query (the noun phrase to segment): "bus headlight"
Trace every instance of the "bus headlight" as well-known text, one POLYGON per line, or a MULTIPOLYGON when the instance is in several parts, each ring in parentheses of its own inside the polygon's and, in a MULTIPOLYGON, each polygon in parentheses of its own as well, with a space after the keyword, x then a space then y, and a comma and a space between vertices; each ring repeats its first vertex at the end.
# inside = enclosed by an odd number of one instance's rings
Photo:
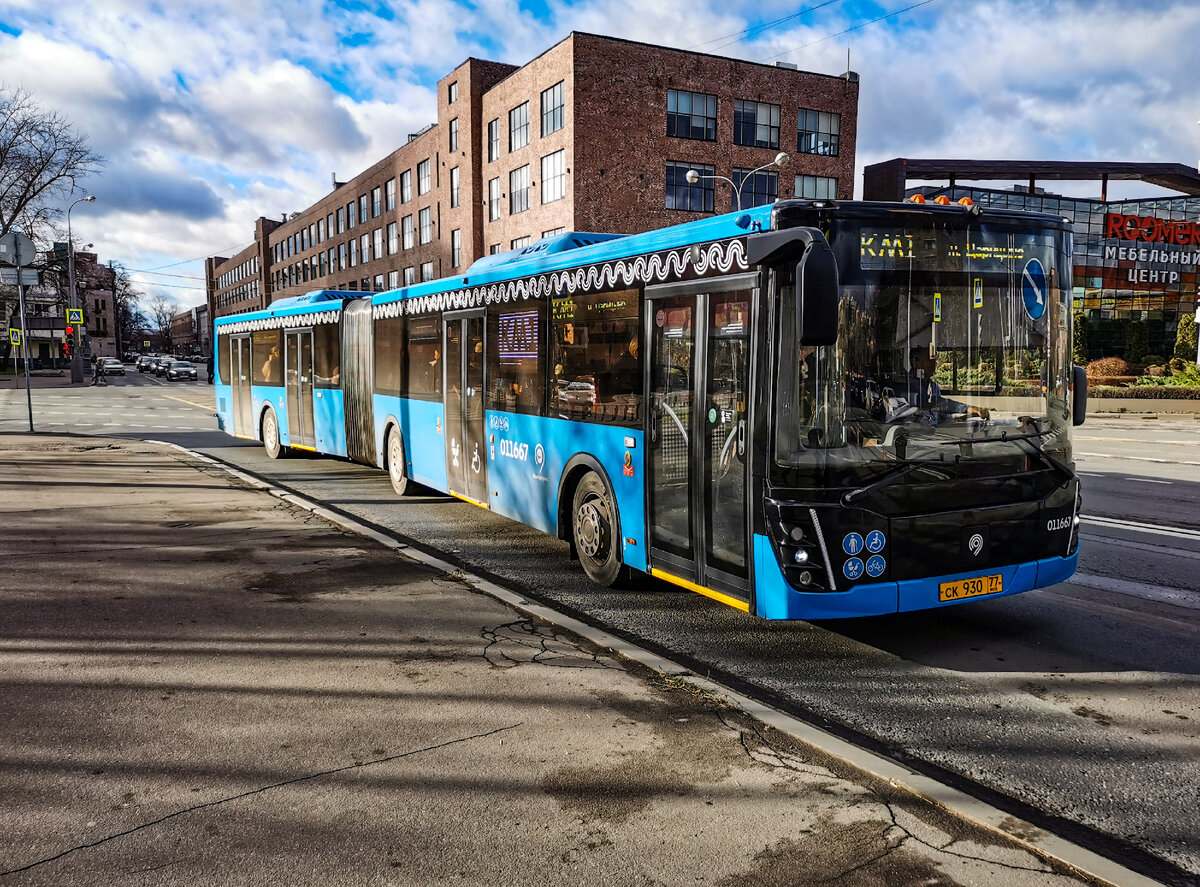
POLYGON ((797 564, 807 564, 810 558, 808 551, 804 549, 797 549, 794 555, 794 559, 797 564))

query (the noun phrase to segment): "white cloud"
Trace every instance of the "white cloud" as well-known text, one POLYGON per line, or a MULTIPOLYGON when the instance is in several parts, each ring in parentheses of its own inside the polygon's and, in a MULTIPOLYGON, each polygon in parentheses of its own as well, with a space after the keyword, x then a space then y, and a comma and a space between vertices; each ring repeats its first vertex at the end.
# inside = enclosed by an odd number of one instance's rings
MULTIPOLYGON (((771 63, 780 58, 819 73, 841 74, 849 48, 852 67, 861 74, 858 167, 895 156, 1009 159, 1109 159, 1192 163, 1200 151, 1200 101, 1194 94, 1194 49, 1200 37, 1200 6, 1191 0, 1156 0, 1130 5, 1108 0, 941 0, 867 26, 854 5, 836 1, 804 13, 786 0, 739 4, 709 0, 548 0, 537 17, 515 0, 423 0, 343 10, 321 0, 181 0, 152 4, 139 0, 0 0, 0 85, 29 87, 43 105, 65 114, 110 161, 105 173, 86 186, 102 198, 75 219, 105 257, 135 268, 153 268, 208 254, 225 254, 252 238, 254 218, 303 209, 328 192, 331 171, 344 180, 381 159, 435 118, 434 82, 470 55, 523 65, 574 29, 771 63), (784 17, 780 24, 740 37, 747 29, 784 17)), ((203 293, 164 288, 170 299, 195 305, 203 293)), ((193 262, 167 271, 199 276, 203 263, 193 262)))

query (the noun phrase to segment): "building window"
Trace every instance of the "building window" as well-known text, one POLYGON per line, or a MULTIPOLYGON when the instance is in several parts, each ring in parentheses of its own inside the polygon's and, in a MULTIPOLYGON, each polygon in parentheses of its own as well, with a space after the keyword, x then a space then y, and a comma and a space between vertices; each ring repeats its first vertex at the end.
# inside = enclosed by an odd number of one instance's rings
POLYGON ((456 229, 451 232, 451 268, 457 268, 461 263, 461 230, 456 229))
POLYGON ((453 153, 458 150, 459 140, 459 121, 457 117, 449 121, 449 127, 448 150, 453 153))
POLYGON ((509 111, 509 153, 528 145, 530 139, 529 128, 529 103, 526 102, 509 111))
POLYGON ((347 262, 347 246, 344 242, 338 245, 338 271, 344 271, 348 267, 347 262))
POLYGON ((357 206, 354 200, 346 204, 347 222, 347 229, 353 229, 357 223, 357 206))
POLYGON ((412 170, 405 170, 401 175, 401 203, 406 203, 412 200, 412 170))
POLYGON ((422 282, 426 281, 430 281, 434 279, 434 266, 432 261, 420 264, 420 278, 422 282))
POLYGON ((541 202, 545 204, 563 199, 565 195, 565 148, 546 156, 541 159, 541 202))
POLYGON ((317 243, 323 243, 325 239, 325 219, 318 219, 317 226, 317 243))
POLYGON ((565 227, 560 227, 542 232, 542 238, 554 237, 565 233, 565 227))
POLYGON ((449 105, 456 102, 458 98, 458 84, 456 80, 448 85, 448 92, 447 96, 449 105))
POLYGON ((345 231, 345 207, 339 207, 337 211, 337 231, 339 234, 345 231))
POLYGON ((702 212, 714 212, 714 180, 715 168, 710 165, 698 165, 667 161, 666 166, 666 208, 702 212), (689 169, 695 169, 701 176, 695 184, 688 183, 686 176, 689 169))
POLYGON ((359 205, 360 209, 359 214, 359 218, 361 223, 365 224, 370 216, 369 215, 369 208, 368 195, 364 194, 359 196, 359 205))
POLYGON ((802 153, 836 156, 839 152, 840 114, 799 108, 798 117, 798 127, 797 150, 802 153))
POLYGON ((525 236, 514 239, 510 242, 510 249, 521 249, 531 244, 531 236, 525 236))
POLYGON ((337 247, 330 247, 327 254, 328 256, 328 273, 331 274, 337 270, 337 247))
POLYGON ((564 83, 561 81, 541 93, 541 135, 544 137, 563 128, 565 123, 564 83))
POLYGON ((417 191, 418 195, 423 195, 427 193, 431 190, 431 173, 430 160, 427 159, 417 164, 417 191))
POLYGON ((379 187, 374 187, 371 192, 372 214, 372 218, 378 217, 382 212, 382 189, 379 187))
POLYGON ((402 235, 402 249, 407 250, 412 249, 414 245, 414 236, 413 215, 406 215, 401 219, 402 235))
POLYGON ((385 183, 385 192, 386 210, 391 211, 395 210, 396 206, 396 181, 393 177, 385 183))
POLYGON ((431 208, 420 209, 418 216, 419 222, 419 244, 425 244, 429 243, 433 240, 432 227, 432 221, 431 208))
POLYGON ((739 196, 740 203, 735 209, 746 209, 750 207, 774 203, 778 195, 778 172, 761 170, 754 173, 751 169, 735 168, 732 175, 735 191, 739 196))
POLYGON ((395 289, 399 286, 400 274, 399 270, 393 270, 388 272, 388 276, 387 285, 388 289, 395 289))
POLYGON ((740 100, 735 100, 734 127, 734 144, 757 147, 778 149, 779 145, 780 115, 780 105, 740 100))
POLYGON ((489 221, 495 221, 499 219, 501 215, 501 196, 500 177, 492 178, 488 183, 488 197, 489 221))
POLYGON ((458 207, 460 202, 460 169, 456 167, 450 170, 450 208, 458 207))
POLYGON ((510 216, 530 209, 530 169, 528 164, 510 172, 510 190, 509 194, 510 204, 510 216))
POLYGON ((404 286, 410 286, 415 283, 416 279, 415 274, 415 268, 410 266, 403 269, 404 286))
POLYGON ((348 243, 349 251, 349 267, 356 267, 358 263, 358 245, 357 240, 352 238, 348 243))
POLYGON ((494 244, 491 244, 488 249, 488 254, 491 255, 499 254, 501 250, 501 245, 498 243, 494 244))
POLYGON ((365 264, 372 260, 371 238, 369 233, 363 233, 360 237, 360 243, 361 261, 365 264))
POLYGON ((383 248, 383 227, 374 229, 373 236, 373 254, 376 261, 384 256, 383 248))
POLYGON ((489 121, 487 129, 488 135, 488 161, 493 162, 499 158, 500 151, 499 118, 489 121))
POLYGON ((668 90, 667 101, 667 135, 681 138, 716 141, 717 98, 715 95, 674 90, 668 90))
POLYGON ((802 175, 795 178, 795 196, 799 198, 822 199, 834 199, 837 195, 837 179, 830 177, 808 176, 802 175))
POLYGON ((381 274, 376 274, 373 279, 373 289, 375 292, 379 292, 383 291, 384 285, 384 276, 381 274))
POLYGON ((387 225, 387 254, 392 255, 397 253, 399 248, 399 243, 398 226, 396 222, 392 222, 387 225))

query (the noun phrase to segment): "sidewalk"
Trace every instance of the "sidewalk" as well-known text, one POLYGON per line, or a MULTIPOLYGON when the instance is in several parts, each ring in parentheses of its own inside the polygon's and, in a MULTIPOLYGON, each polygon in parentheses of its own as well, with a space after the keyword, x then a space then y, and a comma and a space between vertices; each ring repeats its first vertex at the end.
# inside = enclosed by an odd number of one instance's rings
POLYGON ((1047 863, 1001 834, 965 823, 934 805, 790 739, 677 679, 660 677, 517 612, 463 584, 163 446, 105 439, 3 434, 0 439, 2 542, 0 669, 4 715, 0 727, 0 885, 604 885, 1011 885, 1095 884, 1047 863))

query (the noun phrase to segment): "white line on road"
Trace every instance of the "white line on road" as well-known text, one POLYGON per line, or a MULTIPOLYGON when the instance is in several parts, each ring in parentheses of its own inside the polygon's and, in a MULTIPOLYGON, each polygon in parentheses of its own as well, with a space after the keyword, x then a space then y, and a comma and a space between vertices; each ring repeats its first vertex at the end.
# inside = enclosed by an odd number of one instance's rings
POLYGON ((1112 546, 1142 551, 1165 557, 1176 557, 1185 559, 1200 560, 1200 552, 1154 544, 1140 542, 1112 537, 1081 533, 1080 538, 1085 541, 1092 542, 1106 546, 1112 546))
POLYGON ((1124 479, 1128 481, 1159 484, 1166 485, 1173 485, 1174 482, 1149 478, 1136 477, 1132 476, 1126 476, 1124 479))
POLYGON ((1200 540, 1200 531, 1181 528, 1134 522, 1098 516, 1082 516, 1080 522, 1136 532, 1151 533, 1187 539, 1200 540))
POLYGON ((1081 452, 1077 451, 1076 455, 1081 457, 1121 459, 1154 463, 1165 464, 1200 465, 1200 461, 1172 460, 1158 458, 1133 456, 1105 453, 1099 453, 1081 452))

